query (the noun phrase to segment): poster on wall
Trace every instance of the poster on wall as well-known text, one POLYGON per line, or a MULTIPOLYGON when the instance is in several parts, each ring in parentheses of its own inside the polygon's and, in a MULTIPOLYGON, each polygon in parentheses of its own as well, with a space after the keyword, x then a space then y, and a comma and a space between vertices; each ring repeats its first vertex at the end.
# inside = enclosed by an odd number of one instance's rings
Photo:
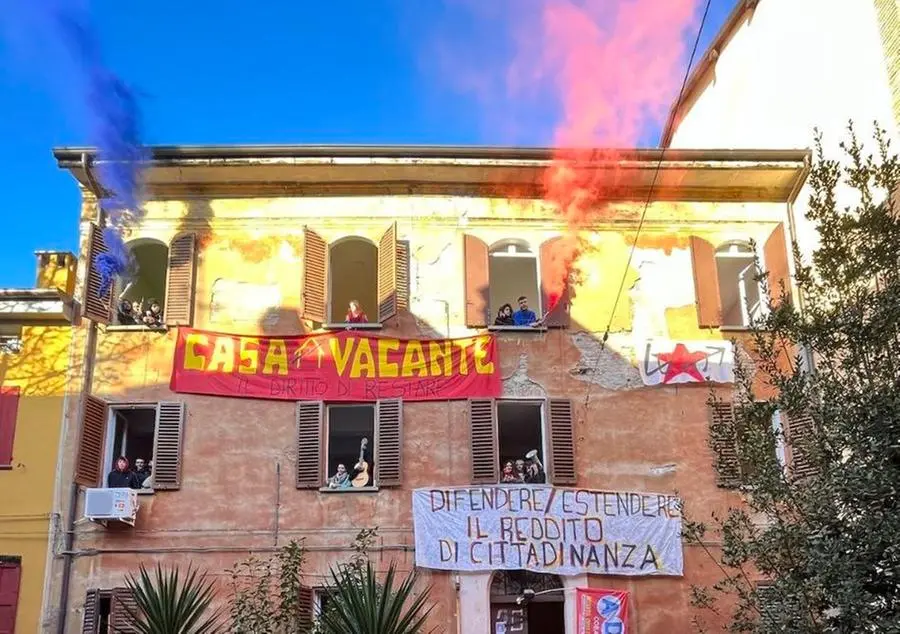
POLYGON ((639 353, 639 367, 643 384, 649 386, 691 383, 734 383, 734 354, 732 342, 715 340, 705 341, 675 341, 660 339, 647 339, 639 353))
POLYGON ((413 511, 416 565, 433 569, 463 571, 525 570, 562 575, 595 574, 632 576, 651 575, 681 576, 683 572, 680 501, 677 497, 665 494, 605 491, 522 485, 423 489, 413 491, 413 511))
POLYGON ((170 387, 174 392, 262 399, 350 401, 371 401, 398 397, 408 401, 443 400, 495 397, 501 395, 501 384, 496 339, 489 334, 457 339, 409 340, 369 335, 351 331, 329 332, 306 336, 278 337, 243 336, 179 328, 170 387))
POLYGON ((628 613, 629 593, 625 591, 578 588, 576 592, 576 634, 629 634, 628 613))

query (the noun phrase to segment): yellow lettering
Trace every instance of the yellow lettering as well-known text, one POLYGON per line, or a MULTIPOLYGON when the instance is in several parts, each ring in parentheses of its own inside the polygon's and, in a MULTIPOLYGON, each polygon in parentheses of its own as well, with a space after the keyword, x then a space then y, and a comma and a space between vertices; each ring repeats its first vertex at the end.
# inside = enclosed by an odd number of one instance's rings
POLYGON ((424 353, 421 342, 415 340, 407 341, 402 361, 402 377, 411 377, 414 373, 420 377, 428 377, 428 369, 426 365, 424 353))
POLYGON ((272 374, 274 367, 278 367, 278 375, 287 375, 288 371, 288 367, 287 350, 285 341, 280 339, 270 339, 264 361, 263 374, 272 374))
POLYGON ((445 341, 442 345, 437 342, 431 341, 429 344, 429 352, 431 376, 451 376, 453 364, 452 359, 452 349, 449 341, 445 341), (443 365, 443 372, 440 366, 443 365))
POLYGON ((239 373, 248 374, 256 374, 258 370, 259 352, 258 348, 259 342, 259 338, 241 337, 239 346, 240 354, 240 362, 238 367, 239 373))
POLYGON ((476 337, 474 343, 474 365, 477 374, 493 374, 494 370, 494 365, 493 361, 485 363, 488 353, 486 346, 490 339, 489 337, 482 336, 480 337, 476 337))
POLYGON ((197 370, 202 371, 205 369, 206 359, 203 355, 197 354, 195 347, 197 345, 208 346, 208 337, 200 333, 192 332, 186 335, 185 344, 184 369, 189 370, 197 370))
POLYGON ((466 338, 462 339, 452 340, 453 345, 458 348, 460 353, 459 372, 462 375, 467 375, 469 370, 468 363, 467 349, 472 343, 472 339, 466 338))
POLYGON ((343 351, 340 347, 340 338, 334 337, 329 339, 329 344, 338 375, 342 377, 354 346, 355 339, 347 337, 343 351))
POLYGON ((365 377, 375 377, 375 367, 373 355, 370 344, 368 339, 362 337, 358 342, 354 359, 350 372, 350 378, 359 378, 365 370, 365 377))
POLYGON ((234 369, 234 341, 232 337, 226 336, 219 336, 216 340, 212 357, 206 369, 210 372, 216 372, 231 373, 234 369))
POLYGON ((397 363, 388 361, 389 352, 399 350, 400 342, 396 339, 378 339, 378 373, 379 377, 399 377, 399 368, 397 363))

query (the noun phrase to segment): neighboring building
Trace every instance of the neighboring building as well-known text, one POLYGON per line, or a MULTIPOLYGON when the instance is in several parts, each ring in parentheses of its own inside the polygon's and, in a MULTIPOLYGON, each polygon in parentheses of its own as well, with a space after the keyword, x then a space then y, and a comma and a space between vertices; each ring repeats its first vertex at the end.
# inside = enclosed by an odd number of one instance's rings
POLYGON ((0 633, 39 631, 49 546, 59 525, 59 518, 54 514, 55 484, 57 480, 59 437, 69 391, 67 377, 72 329, 71 322, 78 309, 73 300, 76 260, 71 253, 42 251, 36 254, 38 263, 36 289, 0 289, 0 633))
MULTIPOLYGON (((527 618, 531 634, 574 633, 577 586, 631 591, 629 617, 641 633, 684 631, 690 626, 690 585, 713 583, 717 573, 701 550, 684 547, 667 530, 677 524, 676 491, 699 516, 739 503, 740 466, 726 461, 714 469, 707 422, 728 420, 730 408, 708 411, 709 387, 731 398, 732 336, 740 340, 759 288, 752 278, 753 239, 775 282, 790 282, 785 236, 790 198, 805 178, 807 151, 671 151, 629 151, 619 156, 618 199, 590 229, 578 281, 538 328, 492 327, 499 306, 525 296, 537 316, 547 312, 563 221, 539 196, 551 152, 532 148, 284 147, 156 147, 148 173, 147 215, 127 238, 140 271, 132 284, 101 300, 94 258, 103 250, 89 150, 58 149, 56 158, 83 186, 79 283, 85 319, 76 329, 72 385, 88 385, 81 399, 70 399, 67 415, 78 419, 62 441, 61 489, 74 488, 75 511, 63 495, 60 511, 72 539, 58 548, 45 607, 45 631, 101 632, 120 617, 124 577, 142 562, 192 563, 220 575, 235 562, 303 537, 308 550, 305 582, 315 591, 333 565, 350 557, 349 545, 361 527, 379 527, 379 542, 372 553, 381 569, 390 561, 409 571, 419 557, 457 570, 420 569, 437 605, 429 623, 440 631, 473 634, 502 631, 491 622, 527 618), (468 516, 467 527, 453 511, 433 522, 419 507, 413 528, 414 488, 470 487, 478 505, 496 494, 503 462, 526 457, 536 449, 551 485, 590 492, 515 488, 518 498, 585 507, 558 511, 580 517, 581 534, 564 538, 566 567, 521 552, 540 540, 525 510, 509 507, 501 519, 484 510, 468 516), (99 491, 119 455, 154 461, 152 480, 138 493, 99 491), (146 328, 114 310, 124 300, 159 300, 161 325, 146 328), (355 465, 361 452, 370 467, 359 488, 327 488, 338 464, 355 465), (658 182, 615 315, 610 314, 651 182, 658 182), (489 539, 517 551, 534 572, 504 572, 489 539), (357 299, 371 323, 347 325, 344 311, 357 299), (514 601, 528 587, 548 591, 523 608, 514 601), (658 497, 593 495, 590 490, 662 494, 658 497), (511 533, 487 535, 495 519, 511 533), (604 347, 601 335, 611 319, 612 333, 604 347), (622 538, 641 546, 634 558, 622 538)), ((429 498, 437 506, 460 502, 451 492, 429 498)), ((550 552, 561 542, 548 535, 550 552)))

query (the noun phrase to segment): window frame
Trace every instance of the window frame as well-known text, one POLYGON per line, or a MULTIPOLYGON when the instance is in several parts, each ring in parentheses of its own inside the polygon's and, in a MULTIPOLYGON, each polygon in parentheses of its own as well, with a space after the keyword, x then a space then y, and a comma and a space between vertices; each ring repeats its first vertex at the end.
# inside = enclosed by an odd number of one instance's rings
POLYGON ((499 415, 501 404, 525 404, 530 406, 536 403, 539 408, 540 416, 541 452, 540 457, 544 468, 546 484, 550 483, 551 476, 550 471, 551 461, 548 457, 551 450, 549 440, 550 431, 549 426, 549 406, 548 399, 540 397, 512 397, 510 398, 499 398, 494 400, 494 409, 497 422, 495 432, 496 436, 495 440, 497 451, 498 466, 499 472, 496 484, 501 484, 502 472, 502 466, 498 463, 502 461, 500 442, 500 429, 501 423, 499 415))
MULTIPOLYGON (((543 316, 542 270, 540 256, 540 249, 536 253, 530 243, 524 240, 513 238, 504 238, 488 246, 488 277, 490 281, 492 257, 506 257, 522 259, 530 259, 534 261, 536 287, 533 308, 536 315, 539 319, 543 316), (514 246, 518 247, 523 246, 529 250, 524 255, 497 255, 497 249, 506 246, 514 246)), ((542 324, 537 326, 500 326, 489 323, 487 327, 488 331, 547 331, 547 327, 542 324)), ((487 310, 491 322, 496 318, 496 309, 490 302, 490 284, 488 290, 488 305, 487 310)), ((516 306, 513 306, 513 312, 516 312, 516 306)))
POLYGON ((730 240, 718 244, 715 248, 713 261, 716 269, 717 293, 719 298, 720 330, 743 331, 750 328, 752 319, 759 319, 765 317, 767 313, 766 293, 761 280, 754 280, 765 268, 764 254, 758 246, 746 241, 736 240, 730 240), (722 281, 718 265, 720 260, 731 260, 747 259, 751 262, 738 273, 736 283, 742 322, 741 324, 724 324, 724 314, 721 303, 721 291, 722 281), (758 313, 752 317, 746 302, 747 292, 747 285, 755 281, 758 298, 758 313), (721 250, 735 246, 747 249, 746 251, 731 253, 721 250), (753 276, 748 280, 744 279, 744 273, 752 268, 753 276))
MULTIPOLYGON (((117 456, 112 455, 116 440, 116 413, 120 411, 151 410, 155 412, 153 450, 155 456, 158 433, 159 402, 150 402, 137 401, 122 403, 109 403, 104 439, 103 456, 101 463, 101 488, 106 488, 106 477, 112 470, 114 462, 117 456)), ((154 495, 155 487, 136 489, 138 495, 154 495)))
POLYGON ((355 323, 339 321, 335 321, 335 317, 332 313, 333 309, 333 278, 331 274, 332 268, 332 252, 336 245, 353 240, 363 241, 375 248, 376 285, 375 294, 375 316, 378 317, 378 296, 377 279, 380 255, 380 245, 366 236, 353 234, 343 236, 327 243, 326 250, 326 257, 325 278, 326 282, 325 309, 326 322, 322 324, 322 328, 328 330, 379 330, 383 328, 383 324, 379 321, 371 321, 363 323, 355 323))
POLYGON ((322 462, 321 468, 324 472, 324 480, 326 484, 319 490, 323 492, 339 494, 354 492, 370 492, 379 490, 374 460, 369 460, 371 484, 364 487, 352 487, 345 489, 329 489, 327 483, 331 473, 329 461, 331 438, 331 426, 330 413, 332 408, 370 408, 372 412, 372 434, 367 449, 371 456, 375 457, 377 449, 377 439, 379 431, 378 410, 377 402, 326 402, 324 404, 324 420, 322 462))

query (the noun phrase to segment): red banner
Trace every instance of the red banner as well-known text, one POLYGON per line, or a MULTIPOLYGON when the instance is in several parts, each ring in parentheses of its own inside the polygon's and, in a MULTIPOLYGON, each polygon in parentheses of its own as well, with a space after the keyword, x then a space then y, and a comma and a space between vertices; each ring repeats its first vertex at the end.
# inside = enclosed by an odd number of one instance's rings
POLYGON ((292 400, 367 401, 389 398, 400 398, 411 401, 459 399, 500 396, 501 384, 496 341, 492 335, 442 340, 405 340, 346 331, 305 336, 281 337, 242 336, 179 328, 170 388, 175 392, 250 398, 292 400))
POLYGON ((628 591, 577 588, 576 593, 576 610, 577 634, 629 634, 631 630, 628 626, 628 591))

